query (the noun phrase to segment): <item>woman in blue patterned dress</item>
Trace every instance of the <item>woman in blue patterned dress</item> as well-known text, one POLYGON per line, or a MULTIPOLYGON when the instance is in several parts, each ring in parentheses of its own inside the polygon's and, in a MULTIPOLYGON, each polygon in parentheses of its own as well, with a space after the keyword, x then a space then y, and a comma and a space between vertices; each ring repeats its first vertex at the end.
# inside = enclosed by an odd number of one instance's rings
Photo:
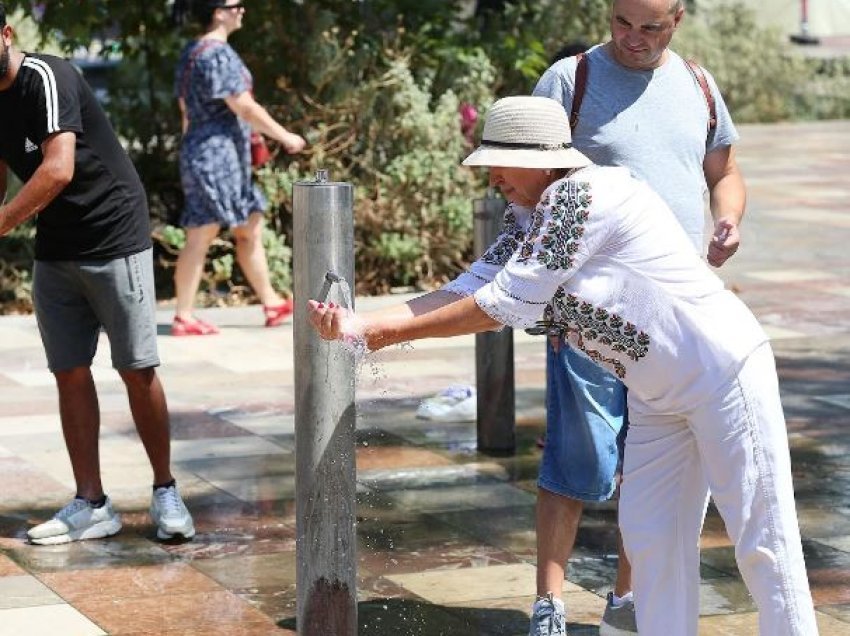
POLYGON ((177 299, 172 335, 207 335, 217 333, 216 327, 193 316, 193 308, 209 246, 223 228, 230 228, 235 240, 237 262, 263 305, 266 326, 276 326, 292 313, 292 302, 281 297, 271 286, 267 261, 261 238, 266 201, 252 181, 250 149, 251 128, 277 141, 287 153, 297 153, 306 146, 303 138, 285 129, 252 97, 252 75, 227 41, 229 35, 241 27, 245 10, 244 3, 238 0, 195 0, 193 10, 205 33, 184 48, 176 69, 175 89, 180 107, 184 134, 180 151, 180 174, 186 201, 180 224, 186 229, 186 244, 179 256, 174 277, 177 299))

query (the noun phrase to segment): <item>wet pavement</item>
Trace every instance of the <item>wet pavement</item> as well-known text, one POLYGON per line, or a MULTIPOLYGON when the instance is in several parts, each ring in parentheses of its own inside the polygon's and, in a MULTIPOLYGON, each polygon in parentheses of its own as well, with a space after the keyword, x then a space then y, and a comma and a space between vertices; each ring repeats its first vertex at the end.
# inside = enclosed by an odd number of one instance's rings
MULTIPOLYGON (((172 410, 174 473, 195 517, 198 534, 191 543, 158 543, 148 518, 150 468, 132 426, 121 383, 111 369, 105 340, 94 365, 103 412, 101 449, 105 486, 124 519, 124 530, 114 538, 53 547, 30 546, 24 541, 26 528, 49 517, 73 495, 73 482, 60 431, 52 377, 48 374, 32 317, 0 318, 0 480, 5 486, 0 508, 0 635, 275 635, 293 633, 296 596, 292 325, 268 331, 256 306, 202 312, 223 327, 221 335, 204 338, 169 338, 169 310, 160 312, 162 375, 172 410)), ((517 455, 495 458, 476 452, 475 423, 436 424, 414 418, 418 401, 453 383, 474 381, 473 338, 422 342, 411 349, 387 351, 361 371, 358 389, 358 590, 360 633, 375 635, 524 635, 534 591, 534 511, 536 471, 540 453, 534 442, 543 429, 544 357, 541 339, 516 333, 517 455)), ((809 573, 822 635, 850 634, 850 255, 850 122, 744 127, 738 154, 750 188, 742 251, 720 272, 769 329, 777 357, 791 441, 798 505, 809 573)), ((571 635, 595 634, 616 567, 615 514, 609 503, 587 510, 564 586, 571 635)), ((701 635, 755 635, 756 617, 720 519, 711 508, 703 533, 701 635)), ((376 307, 399 298, 358 299, 360 308, 376 307)))

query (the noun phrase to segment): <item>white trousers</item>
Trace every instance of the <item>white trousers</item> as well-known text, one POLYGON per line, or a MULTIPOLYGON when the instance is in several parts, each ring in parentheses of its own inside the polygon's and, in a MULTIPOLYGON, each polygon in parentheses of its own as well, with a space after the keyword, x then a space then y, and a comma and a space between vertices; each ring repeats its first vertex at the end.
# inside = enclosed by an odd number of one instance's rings
POLYGON ((772 352, 766 343, 749 356, 739 373, 704 403, 680 414, 656 414, 630 395, 629 410, 630 426, 627 438, 619 514, 625 549, 633 568, 632 579, 639 632, 643 636, 696 636, 698 631, 699 599, 699 539, 709 488, 734 546, 738 567, 759 611, 759 627, 761 636, 814 636, 818 634, 805 568, 794 500, 787 435, 772 352))

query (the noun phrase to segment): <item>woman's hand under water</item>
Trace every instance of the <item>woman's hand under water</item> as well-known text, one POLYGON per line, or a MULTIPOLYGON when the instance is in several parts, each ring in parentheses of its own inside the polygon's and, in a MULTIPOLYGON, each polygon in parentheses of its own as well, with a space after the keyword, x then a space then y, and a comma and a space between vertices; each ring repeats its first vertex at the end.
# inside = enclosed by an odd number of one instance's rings
POLYGON ((354 340, 362 337, 363 327, 362 322, 353 311, 332 303, 323 303, 313 300, 308 300, 308 319, 323 340, 354 340))

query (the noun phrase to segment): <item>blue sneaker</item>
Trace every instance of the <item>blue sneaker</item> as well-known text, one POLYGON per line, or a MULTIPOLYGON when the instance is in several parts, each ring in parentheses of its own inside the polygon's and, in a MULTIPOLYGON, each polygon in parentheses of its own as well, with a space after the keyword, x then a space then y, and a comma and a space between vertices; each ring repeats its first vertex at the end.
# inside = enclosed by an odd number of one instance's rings
POLYGON ((629 600, 619 606, 613 606, 613 594, 609 592, 607 598, 607 602, 599 632, 600 636, 632 636, 638 634, 636 622, 635 609, 633 600, 629 600))
POLYGON ((533 606, 532 614, 529 631, 529 636, 566 636, 567 633, 566 628, 565 607, 563 601, 554 597, 550 591, 545 598, 541 598, 536 601, 533 606))

